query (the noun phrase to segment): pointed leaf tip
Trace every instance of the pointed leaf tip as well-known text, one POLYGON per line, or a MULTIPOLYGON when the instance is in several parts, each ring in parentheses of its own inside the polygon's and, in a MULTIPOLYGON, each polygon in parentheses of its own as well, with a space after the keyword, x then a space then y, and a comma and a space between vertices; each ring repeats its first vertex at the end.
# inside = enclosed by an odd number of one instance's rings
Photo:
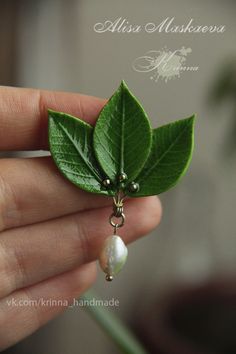
POLYGON ((189 118, 174 122, 153 130, 153 137, 151 151, 149 156, 142 170, 136 180, 139 185, 139 190, 135 193, 128 192, 129 196, 137 197, 161 194, 174 186, 185 173, 191 160, 194 143, 194 135, 193 137, 195 116, 194 115, 189 118))
POLYGON ((117 90, 104 107, 100 114, 94 129, 94 138, 93 138, 95 154, 102 168, 107 176, 115 183, 119 175, 123 173, 127 174, 127 182, 133 180, 138 174, 142 168, 147 158, 150 151, 151 141, 151 127, 147 116, 139 102, 131 93, 122 79, 121 84, 117 90))
POLYGON ((127 88, 128 90, 128 87, 124 79, 122 79, 120 86, 123 87, 127 88))

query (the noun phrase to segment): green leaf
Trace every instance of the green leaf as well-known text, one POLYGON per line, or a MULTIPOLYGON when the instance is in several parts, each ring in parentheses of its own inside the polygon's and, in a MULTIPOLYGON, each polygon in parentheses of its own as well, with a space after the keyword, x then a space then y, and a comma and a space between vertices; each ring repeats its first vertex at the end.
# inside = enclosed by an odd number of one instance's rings
POLYGON ((151 152, 142 171, 136 179, 135 182, 139 183, 139 189, 136 193, 127 192, 128 195, 135 197, 154 195, 164 192, 175 185, 181 177, 186 171, 191 159, 193 148, 193 143, 194 137, 193 137, 194 115, 192 117, 169 124, 153 130, 153 136, 151 152))
POLYGON ((140 104, 127 88, 126 84, 122 81, 121 85, 104 107, 100 114, 94 129, 94 136, 93 140, 94 144, 95 154, 102 168, 106 174, 114 183, 119 175, 123 173, 127 174, 127 182, 133 180, 141 170, 150 152, 151 140, 151 129, 148 118, 140 104))
POLYGON ((108 195, 113 195, 112 190, 107 190, 102 186, 103 176, 99 169, 98 164, 94 156, 92 143, 93 127, 81 120, 70 115, 49 110, 49 141, 51 154, 57 166, 64 176, 80 188, 90 192, 108 195))

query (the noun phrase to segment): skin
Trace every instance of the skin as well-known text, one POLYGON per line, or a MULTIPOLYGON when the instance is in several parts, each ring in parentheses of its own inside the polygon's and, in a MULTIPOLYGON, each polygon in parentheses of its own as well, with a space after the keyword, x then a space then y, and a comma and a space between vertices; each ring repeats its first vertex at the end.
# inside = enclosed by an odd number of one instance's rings
MULTIPOLYGON (((84 192, 76 187, 61 176, 50 157, 40 157, 36 158, 0 158, 0 329, 0 351, 16 343, 33 332, 63 311, 66 307, 59 304, 54 306, 19 306, 9 305, 9 300, 36 300, 42 298, 46 300, 64 300, 70 303, 94 283, 96 276, 96 261, 104 239, 112 232, 107 220, 111 212, 111 199, 84 192)), ((72 93, 55 92, 16 88, 0 87, 0 151, 48 150, 47 121, 47 108, 68 113, 80 117, 92 125, 106 101, 98 98, 72 93)), ((126 224, 120 233, 126 243, 131 242, 148 233, 159 224, 161 216, 161 204, 157 197, 131 199, 125 202, 126 224)))

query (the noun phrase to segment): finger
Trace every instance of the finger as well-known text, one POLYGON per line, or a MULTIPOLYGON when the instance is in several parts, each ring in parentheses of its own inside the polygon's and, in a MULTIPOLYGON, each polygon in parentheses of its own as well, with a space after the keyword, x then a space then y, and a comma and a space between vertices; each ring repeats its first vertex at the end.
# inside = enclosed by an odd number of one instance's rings
POLYGON ((28 150, 47 149, 48 144, 47 129, 47 109, 50 108, 57 111, 61 111, 67 113, 77 116, 85 120, 89 123, 93 123, 98 114, 104 105, 105 101, 101 99, 89 96, 79 94, 47 91, 32 89, 5 87, 0 87, 0 150, 28 150))
POLYGON ((78 188, 68 181, 61 175, 50 157, 44 157, 40 158, 20 159, 0 159, 0 231, 10 228, 34 223, 51 219, 53 218, 83 210, 90 209, 112 204, 111 198, 95 195, 91 193, 87 193, 78 188))
MULTIPOLYGON (((93 261, 97 258, 105 238, 114 233, 108 222, 109 215, 111 214, 111 207, 99 208, 101 209, 87 211, 45 222, 3 232, 0 238, 0 297, 3 297, 15 290, 38 282, 42 280, 69 270, 84 263, 93 261)), ((126 222, 124 227, 118 231, 126 243, 148 233, 159 223, 161 214, 161 209, 159 200, 155 197, 135 199, 126 202, 125 206, 126 222)))
POLYGON ((73 302, 73 299, 78 297, 94 282, 96 274, 96 265, 92 263, 73 270, 55 277, 49 279, 30 287, 19 290, 0 301, 0 351, 16 343, 20 340, 32 333, 64 310, 73 302))

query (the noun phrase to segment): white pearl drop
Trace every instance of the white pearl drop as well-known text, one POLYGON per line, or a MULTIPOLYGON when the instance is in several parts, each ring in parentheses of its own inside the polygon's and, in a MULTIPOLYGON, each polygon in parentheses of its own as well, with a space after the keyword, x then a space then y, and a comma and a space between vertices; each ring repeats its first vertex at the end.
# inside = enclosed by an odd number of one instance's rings
POLYGON ((110 235, 105 241, 99 258, 99 262, 102 269, 106 274, 112 276, 117 274, 123 267, 126 261, 128 253, 128 250, 120 236, 116 235, 110 235))

